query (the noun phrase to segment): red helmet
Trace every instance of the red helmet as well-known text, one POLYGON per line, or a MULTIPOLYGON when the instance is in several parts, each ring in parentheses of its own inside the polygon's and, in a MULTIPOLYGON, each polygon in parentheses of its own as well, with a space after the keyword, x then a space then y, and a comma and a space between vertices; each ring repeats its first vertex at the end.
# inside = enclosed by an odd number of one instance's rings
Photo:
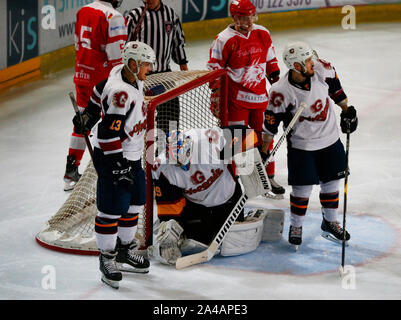
POLYGON ((230 15, 233 16, 248 16, 255 15, 256 13, 256 9, 255 7, 250 0, 232 0, 230 4, 230 15))

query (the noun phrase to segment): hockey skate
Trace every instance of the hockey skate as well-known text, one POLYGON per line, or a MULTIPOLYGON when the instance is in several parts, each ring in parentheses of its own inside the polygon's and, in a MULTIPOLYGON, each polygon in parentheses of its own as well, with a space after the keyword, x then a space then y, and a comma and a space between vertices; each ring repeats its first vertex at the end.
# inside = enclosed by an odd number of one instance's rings
POLYGON ((118 270, 126 272, 139 273, 148 273, 150 264, 148 260, 138 252, 136 244, 134 240, 132 243, 124 245, 121 242, 120 238, 117 238, 117 251, 116 263, 118 270))
MULTIPOLYGON (((336 243, 342 244, 344 233, 343 229, 342 229, 337 221, 331 222, 327 221, 323 216, 323 218, 321 226, 322 233, 322 237, 328 240, 332 241, 336 243)), ((345 243, 346 247, 348 245, 347 243, 350 238, 350 234, 346 231, 345 232, 345 243)))
POLYGON ((302 241, 302 227, 303 226, 299 227, 290 226, 289 233, 289 238, 288 240, 291 245, 293 245, 295 251, 298 251, 299 245, 301 245, 302 241))
POLYGON ((269 179, 271 187, 272 188, 271 191, 263 195, 263 197, 276 200, 280 200, 284 199, 284 197, 285 189, 281 186, 274 180, 274 176, 268 176, 269 179))
POLYGON ((76 166, 76 160, 74 156, 68 154, 67 158, 66 171, 65 170, 64 180, 65 184, 64 185, 64 191, 68 191, 73 189, 80 178, 81 176, 78 171, 78 166, 76 166))
POLYGON ((122 275, 120 271, 119 271, 117 267, 116 262, 117 251, 101 251, 99 258, 100 264, 99 268, 102 274, 101 280, 106 284, 115 289, 119 289, 119 283, 122 279, 122 275))

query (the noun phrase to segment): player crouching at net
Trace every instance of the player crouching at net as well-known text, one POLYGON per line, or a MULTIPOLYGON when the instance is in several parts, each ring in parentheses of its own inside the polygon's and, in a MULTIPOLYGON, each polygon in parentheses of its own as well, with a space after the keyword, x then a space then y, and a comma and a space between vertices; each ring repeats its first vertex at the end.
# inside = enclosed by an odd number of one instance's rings
MULTIPOLYGON (((196 253, 206 249, 212 241, 244 193, 243 180, 233 174, 233 165, 231 159, 233 153, 249 150, 250 155, 256 154, 260 162, 260 167, 264 174, 266 184, 260 194, 271 187, 256 147, 257 139, 254 131, 243 126, 235 126, 230 128, 192 129, 184 132, 178 131, 171 131, 167 134, 166 152, 161 154, 155 163, 152 174, 154 181, 158 216, 160 223, 156 237, 156 243, 148 249, 149 256, 165 264, 174 265, 180 256, 196 253)), ((242 211, 225 238, 220 248, 220 254, 224 256, 232 256, 250 252, 256 249, 262 239, 263 233, 263 223, 267 213, 263 210, 257 210, 244 218, 243 207, 242 211)), ((249 159, 253 171, 255 159, 249 159)), ((248 185, 252 180, 252 170, 249 174, 248 185)), ((278 224, 282 226, 283 215, 278 224)), ((264 230, 269 233, 274 229, 264 230)), ((264 238, 268 241, 269 234, 264 238)), ((276 228, 276 233, 282 233, 276 228)), ((277 220, 277 213, 273 219, 277 220)))
POLYGON ((152 69, 152 65, 155 60, 155 54, 151 47, 138 41, 126 43, 122 55, 123 64, 117 66, 112 69, 108 78, 94 87, 90 103, 82 115, 83 125, 76 116, 73 121, 84 131, 90 130, 102 115, 101 120, 93 129, 93 141, 94 149, 93 162, 98 175, 97 188, 97 206, 98 212, 95 219, 95 232, 97 245, 100 250, 100 270, 102 274, 102 281, 114 288, 118 288, 122 276, 121 271, 147 273, 149 268, 149 262, 136 251, 137 244, 134 239, 137 228, 138 216, 143 210, 146 199, 146 186, 145 175, 141 165, 141 158, 143 153, 146 117, 143 90, 145 77, 152 69))
MULTIPOLYGON (((281 79, 272 86, 269 93, 269 103, 265 113, 264 129, 266 134, 263 148, 265 152, 273 135, 277 133, 279 124, 282 120, 285 127, 300 107, 301 102, 306 102, 306 107, 294 125, 287 141, 288 177, 288 184, 292 186, 292 191, 290 195, 290 203, 291 213, 289 235, 289 243, 297 247, 302 243, 302 227, 313 185, 320 185, 320 200, 323 218, 321 226, 323 237, 340 243, 344 235, 344 231, 337 221, 337 212, 339 201, 339 179, 344 178, 346 166, 344 147, 339 136, 334 107, 335 103, 341 107, 341 128, 343 133, 347 133, 346 122, 350 123, 350 133, 356 130, 358 121, 355 108, 348 105, 348 100, 333 66, 329 63, 318 58, 315 51, 305 42, 295 42, 287 45, 283 53, 283 59, 289 70, 281 79)), ((350 239, 349 233, 345 231, 345 241, 350 239)))

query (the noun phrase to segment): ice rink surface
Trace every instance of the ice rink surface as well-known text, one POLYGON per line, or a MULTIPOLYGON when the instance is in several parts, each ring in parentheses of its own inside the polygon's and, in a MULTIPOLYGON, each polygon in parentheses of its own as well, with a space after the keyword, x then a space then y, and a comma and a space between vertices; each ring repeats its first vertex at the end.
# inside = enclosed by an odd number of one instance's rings
MULTIPOLYGON (((287 72, 281 58, 283 46, 290 40, 307 40, 317 51, 320 57, 333 63, 351 103, 358 110, 359 128, 351 137, 350 158, 351 175, 349 179, 347 217, 353 242, 346 252, 346 263, 352 266, 355 277, 342 282, 337 269, 341 262, 341 250, 319 236, 320 206, 317 187, 313 190, 304 227, 305 244, 295 253, 287 246, 289 195, 286 166, 286 148, 282 146, 276 157, 276 179, 287 188, 285 200, 275 201, 250 200, 250 205, 285 209, 287 217, 283 240, 275 244, 264 245, 253 253, 234 258, 219 258, 203 265, 181 270, 153 263, 149 275, 125 274, 119 290, 113 290, 100 282, 97 257, 72 255, 51 251, 38 245, 34 236, 60 207, 68 196, 63 190, 63 176, 73 113, 67 93, 73 89, 73 69, 67 70, 21 88, 15 88, 1 96, 0 113, 0 299, 56 300, 89 299, 177 300, 252 299, 258 300, 277 299, 401 299, 401 147, 401 36, 401 23, 358 25, 356 30, 348 31, 337 27, 272 33, 282 73, 287 72), (45 280, 49 270, 55 271, 55 282, 52 288, 45 280)), ((204 69, 211 41, 187 43, 190 69, 204 69)), ((340 215, 343 208, 341 183, 340 215)), ((86 152, 83 163, 89 160, 86 152)))

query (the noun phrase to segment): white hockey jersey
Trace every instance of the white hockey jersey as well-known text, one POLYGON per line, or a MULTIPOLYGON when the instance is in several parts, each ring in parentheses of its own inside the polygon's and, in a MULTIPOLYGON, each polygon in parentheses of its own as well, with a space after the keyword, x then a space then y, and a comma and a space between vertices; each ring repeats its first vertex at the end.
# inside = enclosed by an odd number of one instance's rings
POLYGON ((143 88, 143 81, 137 80, 137 87, 134 86, 123 80, 121 72, 124 65, 120 64, 112 69, 108 79, 95 87, 90 101, 101 107, 102 115, 102 120, 93 128, 93 137, 92 142, 94 146, 101 149, 105 155, 110 155, 122 152, 124 157, 132 161, 139 160, 142 155, 144 147, 144 137, 146 130, 146 107, 144 103, 143 88))
MULTIPOLYGON (((334 92, 329 93, 329 88, 328 79, 338 80, 335 69, 328 63, 320 60, 316 60, 314 66, 315 75, 310 78, 310 90, 306 90, 292 84, 289 75, 289 71, 276 83, 271 88, 269 94, 269 103, 265 113, 264 131, 270 134, 276 134, 278 125, 277 120, 285 114, 289 112, 294 115, 300 106, 301 102, 305 102, 307 106, 293 127, 292 133, 289 136, 289 142, 293 148, 310 151, 322 149, 331 145, 339 139, 339 134, 336 117, 334 109, 335 104, 333 100, 334 96, 338 96, 345 95, 341 87, 334 92)), ((335 84, 340 87, 339 80, 335 84)))
POLYGON ((190 201, 208 207, 214 207, 225 203, 233 196, 236 183, 226 164, 220 158, 220 152, 223 148, 225 141, 223 134, 223 130, 219 128, 211 129, 192 129, 184 132, 193 138, 194 142, 193 153, 191 158, 189 170, 185 171, 180 167, 173 164, 168 164, 164 154, 157 159, 156 164, 152 173, 153 179, 160 179, 162 174, 170 184, 182 189, 183 196, 190 201))

